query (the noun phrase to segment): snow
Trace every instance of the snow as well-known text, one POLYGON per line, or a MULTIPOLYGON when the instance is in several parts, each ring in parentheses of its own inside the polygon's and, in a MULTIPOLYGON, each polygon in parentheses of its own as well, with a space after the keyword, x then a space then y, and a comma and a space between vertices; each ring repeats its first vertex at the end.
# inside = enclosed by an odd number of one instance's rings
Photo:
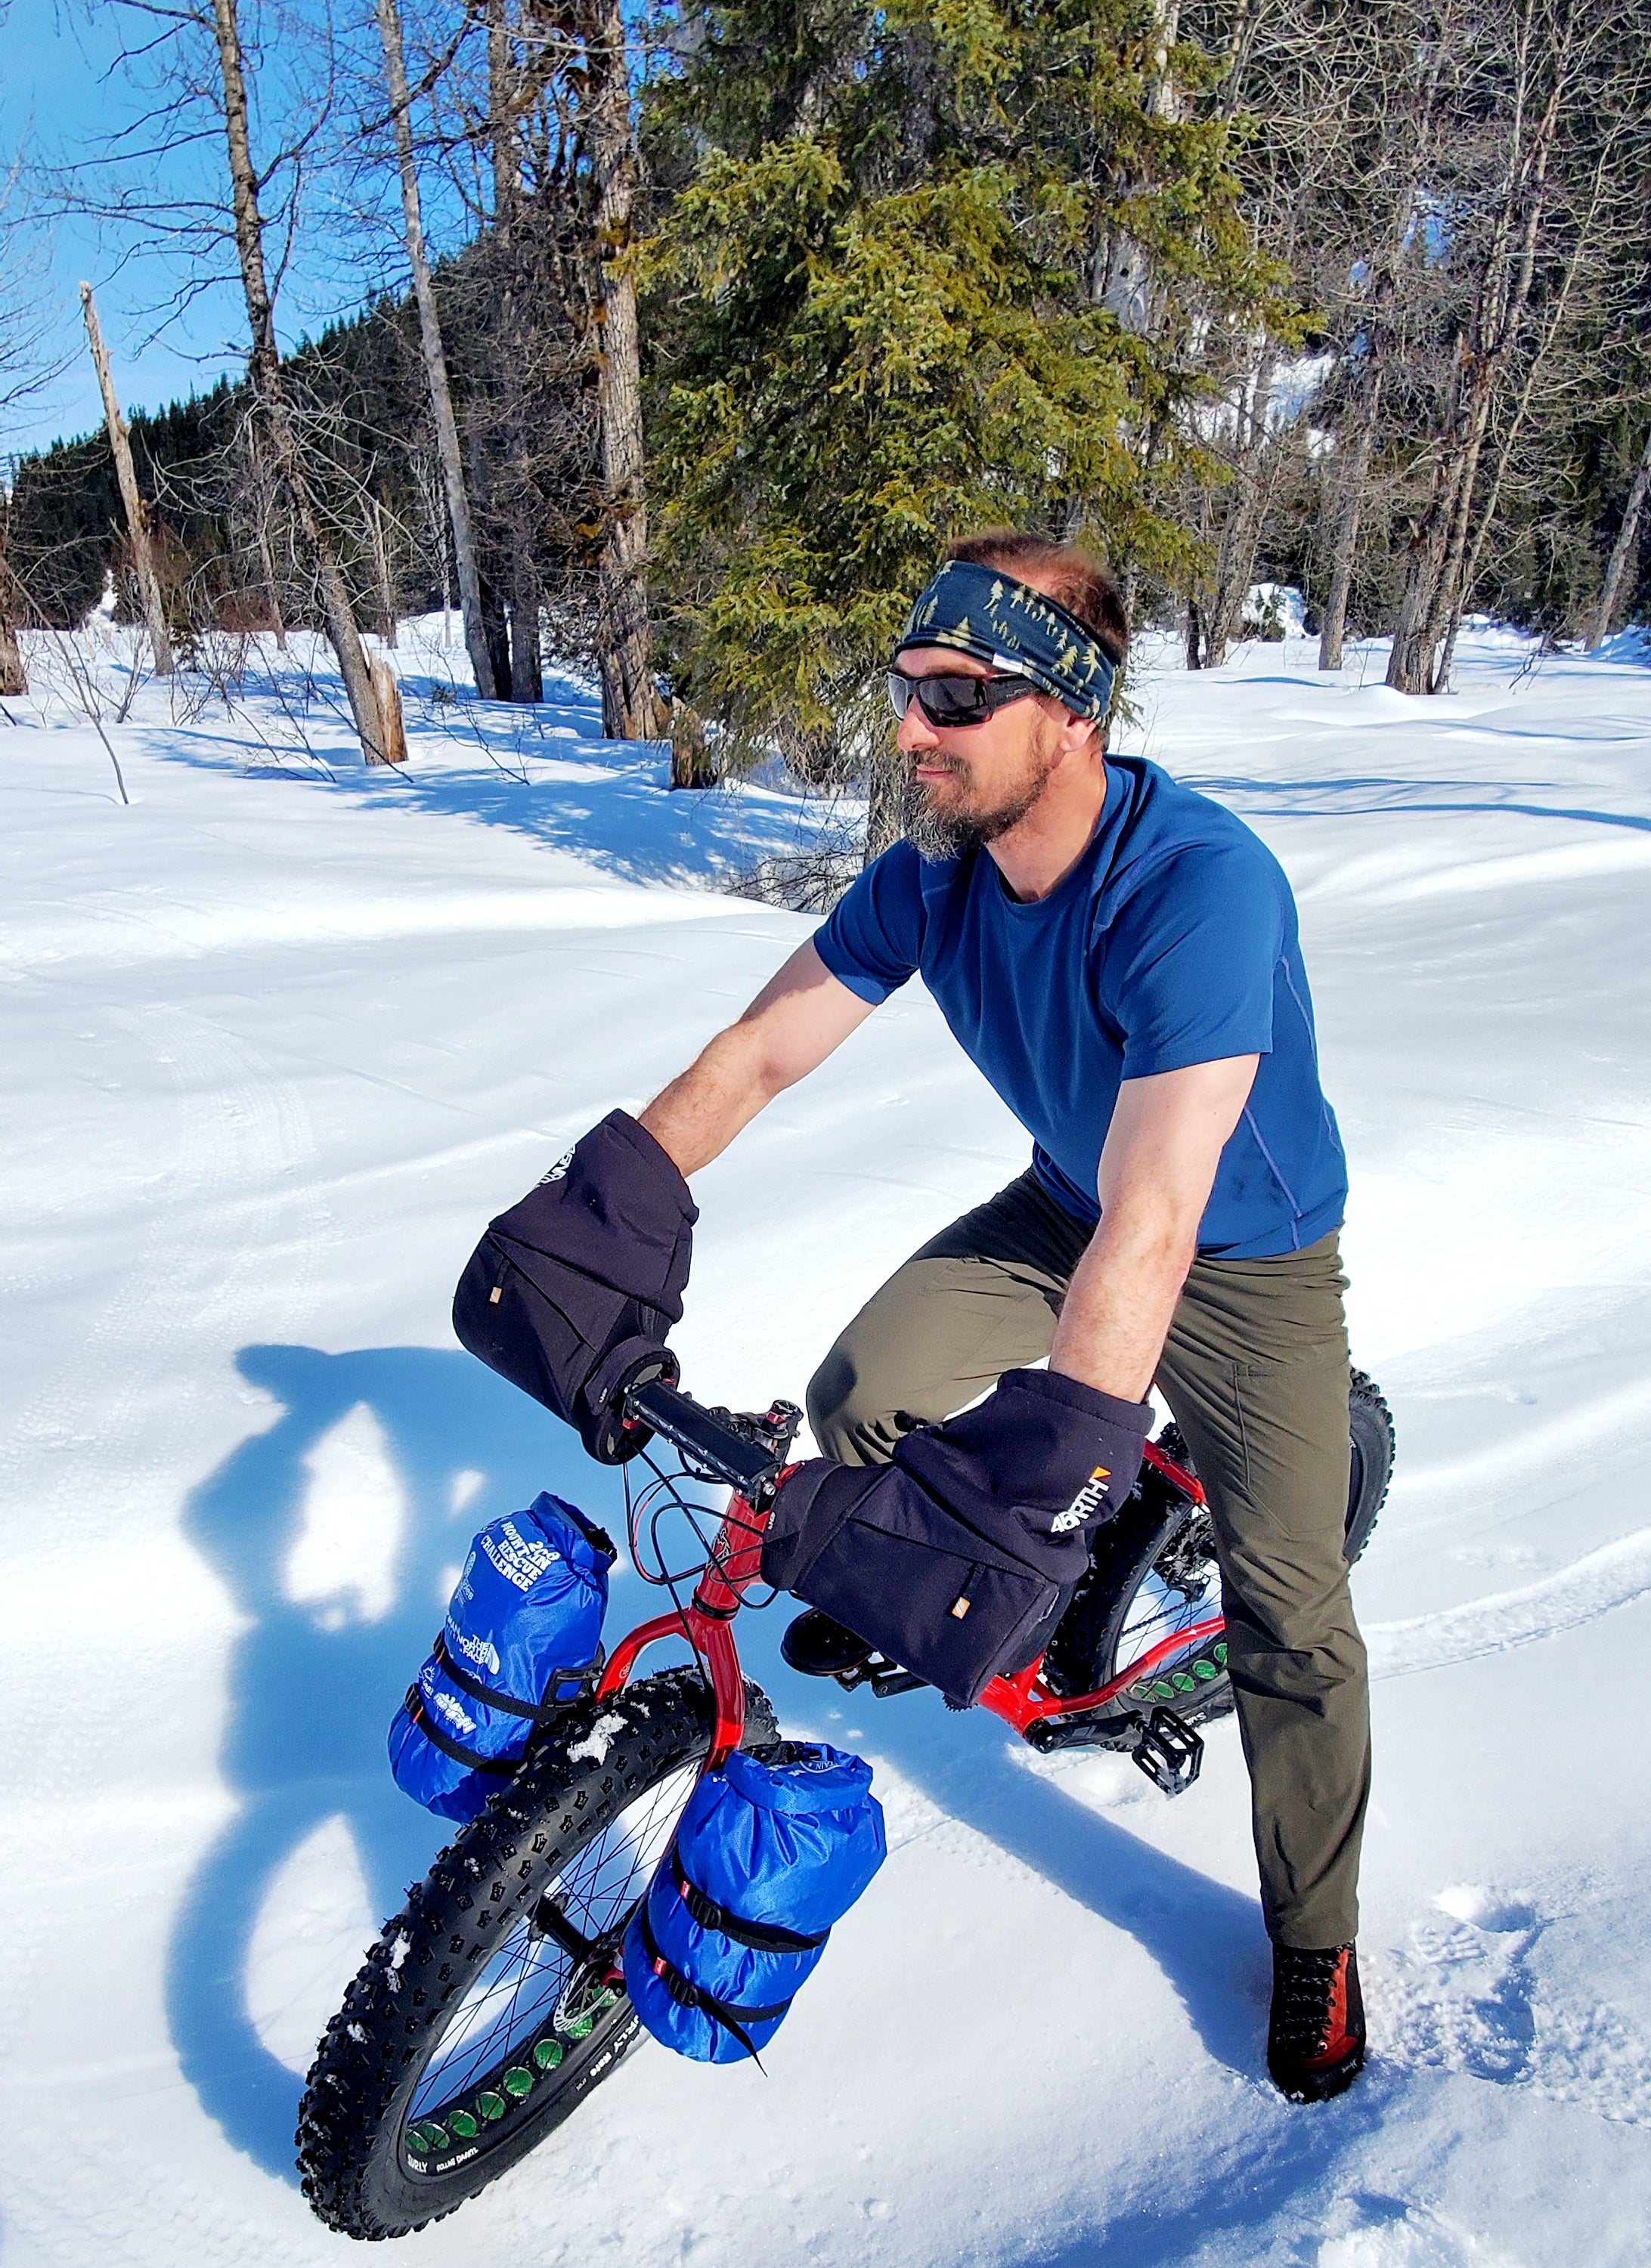
MULTIPOLYGON (((1633 639, 1584 660, 1478 624, 1463 638, 1453 698, 1422 703, 1386 690, 1375 647, 1323 679, 1308 643, 1250 644, 1207 677, 1147 656, 1131 741, 1234 806, 1277 848, 1299 890, 1326 1067, 1355 1171, 1347 1237, 1354 1348, 1397 1411, 1399 1476, 1355 1587, 1375 1670, 1376 1791, 1365 1871, 1371 2067, 1339 2102, 1292 2110, 1262 2074, 1266 1972, 1235 1730, 1214 1727, 1198 1787, 1168 1805, 1120 1758, 1036 1756, 988 1717, 810 1687, 778 1662, 779 1613, 746 1619, 741 1646, 790 1728, 864 1750, 887 1808, 892 1855, 756 2072, 697 2069, 645 2048, 533 2159, 409 2250, 422 2261, 541 2267, 1022 2263, 1056 2268, 1534 2268, 1651 2258, 1651 1530, 1640 1478, 1651 1442, 1651 1067, 1644 1015, 1651 870, 1651 675, 1633 639)), ((11 1689, 4 1858, 7 2268, 331 2262, 341 2253, 296 2192, 290 2138, 307 2051, 370 1937, 442 1838, 389 1782, 382 1742, 475 1528, 552 1488, 612 1526, 617 1489, 548 1418, 453 1347, 447 1301, 477 1230, 611 1106, 638 1107, 749 995, 811 923, 705 886, 837 823, 777 786, 667 796, 660 751, 601 745, 588 691, 564 680, 531 716, 437 697, 454 672, 435 621, 403 637, 413 756, 406 777, 361 772, 332 711, 255 666, 227 703, 124 681, 132 634, 97 622, 81 690, 57 646, 0 728, 8 1184, 4 1370, 11 1689), (98 725, 117 749, 134 801, 122 807, 98 725)), ((913 987, 702 1176, 696 1272, 677 1344, 696 1391, 747 1407, 799 1390, 840 1323, 907 1250, 1021 1167, 1025 1142, 913 987)), ((630 1573, 615 1578, 610 1640, 647 1609, 630 1573)))

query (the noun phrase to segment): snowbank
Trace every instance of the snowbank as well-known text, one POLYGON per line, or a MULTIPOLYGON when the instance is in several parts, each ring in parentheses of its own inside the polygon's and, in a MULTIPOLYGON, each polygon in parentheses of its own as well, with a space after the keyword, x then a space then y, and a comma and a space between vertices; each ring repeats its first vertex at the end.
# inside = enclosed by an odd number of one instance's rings
MULTIPOLYGON (((931 1695, 837 1706, 778 1662, 778 1614, 752 1624, 748 1658, 788 1723, 864 1749, 888 1806, 893 1855, 758 2073, 699 2071, 645 2049, 566 2131, 454 2220, 409 2242, 421 2260, 545 2267, 1038 2262, 1044 2268, 1446 2268, 1645 2261, 1651 2223, 1650 1743, 1638 1648, 1651 1634, 1651 1540, 1638 1478, 1651 1444, 1651 1080, 1644 1015, 1651 872, 1651 681, 1633 652, 1559 660, 1489 630, 1464 639, 1455 698, 1426 704, 1388 692, 1374 650, 1323 680, 1301 641, 1250 646, 1208 678, 1148 671, 1134 741, 1242 813, 1279 850, 1299 887, 1326 1067, 1355 1168, 1347 1241, 1356 1351, 1396 1406, 1400 1477, 1356 1587, 1376 1667, 1377 1791, 1366 1875, 1372 2067, 1341 2102, 1291 2110, 1261 2074, 1266 1970, 1235 1733, 1217 1727, 1198 1790, 1169 1807, 1117 1759, 1035 1757, 988 1718, 949 1715, 931 1695)), ((814 841, 823 816, 771 788, 667 797, 660 752, 601 745, 587 690, 564 682, 534 716, 441 698, 454 661, 431 625, 402 648, 414 752, 406 777, 359 771, 335 711, 303 712, 296 677, 190 704, 146 684, 119 723, 129 635, 112 630, 82 696, 49 653, 0 733, 10 1164, 4 1235, 11 1678, 4 2065, 14 2152, 6 2258, 17 2266, 336 2260, 291 2184, 291 2126, 309 2048, 369 1938, 439 1840, 388 1781, 382 1736, 475 1527, 549 1485, 611 1520, 615 1489, 546 1418, 453 1347, 446 1307, 477 1226, 613 1104, 635 1107, 752 993, 809 921, 714 894, 707 879, 814 841), (86 697, 127 773, 123 808, 86 697)), ((679 1344, 690 1385, 737 1404, 797 1392, 844 1317, 918 1241, 1020 1168, 1026 1143, 913 988, 703 1177, 699 1258, 679 1344)), ((630 1575, 615 1587, 619 1628, 641 1609, 630 1575)))

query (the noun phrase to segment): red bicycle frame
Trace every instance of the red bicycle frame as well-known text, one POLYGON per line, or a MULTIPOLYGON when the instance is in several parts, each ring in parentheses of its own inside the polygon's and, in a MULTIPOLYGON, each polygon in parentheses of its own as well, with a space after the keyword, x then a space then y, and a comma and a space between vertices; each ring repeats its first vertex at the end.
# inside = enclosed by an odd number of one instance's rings
MULTIPOLYGON (((757 1509, 735 1491, 716 1535, 708 1561, 686 1609, 674 1609, 635 1628, 615 1646, 596 1689, 599 1700, 618 1691, 629 1682, 638 1658, 647 1646, 669 1639, 685 1639, 706 1668, 715 1703, 715 1726, 707 1769, 714 1769, 739 1747, 744 1733, 745 1683, 732 1626, 746 1589, 760 1577, 761 1546, 772 1508, 757 1509)), ((983 1691, 979 1703, 1021 1734, 1041 1721, 1095 1712, 1168 1658, 1220 1636, 1226 1625, 1219 1614, 1166 1637, 1094 1692, 1074 1697, 1058 1697, 1042 1681, 1043 1656, 1011 1677, 995 1676, 983 1691)), ((1202 1506, 1205 1494, 1196 1477, 1149 1443, 1144 1459, 1191 1501, 1202 1506)), ((780 1487, 793 1467, 778 1476, 780 1487)))

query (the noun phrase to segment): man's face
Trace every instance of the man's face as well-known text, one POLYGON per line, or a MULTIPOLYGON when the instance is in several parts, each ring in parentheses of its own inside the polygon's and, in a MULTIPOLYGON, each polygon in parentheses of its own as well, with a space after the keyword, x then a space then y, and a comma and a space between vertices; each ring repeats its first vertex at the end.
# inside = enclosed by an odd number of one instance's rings
MULTIPOLYGON (((980 724, 956 727, 934 727, 914 698, 900 722, 896 741, 910 767, 915 793, 906 835, 924 858, 943 861, 994 840, 1024 818, 1043 793, 1060 754, 1067 715, 1050 698, 1036 693, 1008 703, 980 724)), ((903 652, 896 666, 908 677, 966 675, 983 679, 999 674, 972 657, 945 647, 919 647, 903 652)))

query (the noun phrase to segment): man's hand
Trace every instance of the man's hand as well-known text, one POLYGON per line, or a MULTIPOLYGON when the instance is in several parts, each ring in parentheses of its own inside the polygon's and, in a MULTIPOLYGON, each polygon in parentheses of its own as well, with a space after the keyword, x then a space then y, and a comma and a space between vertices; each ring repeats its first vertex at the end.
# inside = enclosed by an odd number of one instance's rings
POLYGON ((641 1114, 639 1122, 662 1147, 685 1177, 713 1160, 774 1097, 814 1070, 873 1012, 873 1005, 861 999, 829 973, 810 941, 792 954, 736 1023, 721 1033, 641 1114))
POLYGON ((1072 1278, 1050 1356, 1050 1368, 1128 1402, 1142 1400, 1151 1383, 1179 1295, 1196 1254, 1198 1232, 1222 1150, 1240 1120, 1260 1058, 1246 1054, 1123 1083, 1098 1168, 1101 1225, 1072 1278))

